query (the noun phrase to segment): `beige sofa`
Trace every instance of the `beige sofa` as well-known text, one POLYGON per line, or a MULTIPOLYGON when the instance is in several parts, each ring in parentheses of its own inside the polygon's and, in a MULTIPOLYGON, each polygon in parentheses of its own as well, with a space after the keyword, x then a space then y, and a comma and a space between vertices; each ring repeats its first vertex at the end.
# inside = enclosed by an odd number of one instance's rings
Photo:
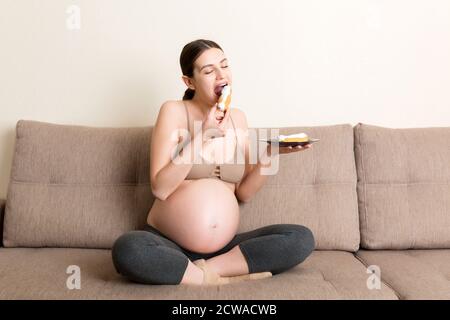
POLYGON ((152 127, 118 128, 102 128, 63 125, 21 120, 17 122, 14 154, 6 202, 2 202, 3 245, 0 249, 0 299, 450 299, 450 128, 390 129, 361 123, 354 127, 348 124, 325 126, 280 128, 280 135, 302 131, 321 140, 309 150, 281 156, 278 174, 269 177, 266 184, 249 203, 241 203, 241 232, 276 223, 296 223, 305 225, 314 231, 317 249, 300 265, 267 279, 220 286, 204 287, 184 285, 146 285, 129 282, 116 273, 112 263, 110 249, 115 239, 126 231, 143 228, 153 200, 149 183, 149 148, 152 127), (75 285, 74 275, 78 277, 79 290, 75 285))

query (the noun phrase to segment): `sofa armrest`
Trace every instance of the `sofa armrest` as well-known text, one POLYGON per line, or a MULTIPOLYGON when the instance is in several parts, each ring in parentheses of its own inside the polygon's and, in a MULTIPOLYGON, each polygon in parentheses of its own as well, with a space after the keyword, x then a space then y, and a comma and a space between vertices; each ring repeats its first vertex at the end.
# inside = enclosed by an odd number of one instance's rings
POLYGON ((3 247, 3 226, 4 216, 5 210, 6 200, 2 199, 0 199, 0 247, 3 247))

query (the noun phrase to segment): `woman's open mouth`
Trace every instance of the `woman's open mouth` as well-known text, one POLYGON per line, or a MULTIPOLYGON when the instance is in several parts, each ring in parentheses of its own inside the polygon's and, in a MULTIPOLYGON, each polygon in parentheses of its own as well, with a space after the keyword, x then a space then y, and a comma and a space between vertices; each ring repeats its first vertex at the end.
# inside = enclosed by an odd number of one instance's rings
POLYGON ((224 85, 220 85, 216 87, 215 86, 214 93, 218 96, 220 96, 224 87, 229 84, 222 84, 224 85))

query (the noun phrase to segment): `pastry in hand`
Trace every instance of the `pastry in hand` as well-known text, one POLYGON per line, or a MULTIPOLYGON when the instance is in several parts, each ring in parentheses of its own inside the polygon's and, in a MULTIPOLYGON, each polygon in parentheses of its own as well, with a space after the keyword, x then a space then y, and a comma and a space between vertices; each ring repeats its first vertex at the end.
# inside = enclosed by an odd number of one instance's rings
POLYGON ((227 85, 224 85, 221 90, 221 94, 219 98, 217 107, 222 111, 225 112, 229 109, 231 101, 231 86, 227 85))

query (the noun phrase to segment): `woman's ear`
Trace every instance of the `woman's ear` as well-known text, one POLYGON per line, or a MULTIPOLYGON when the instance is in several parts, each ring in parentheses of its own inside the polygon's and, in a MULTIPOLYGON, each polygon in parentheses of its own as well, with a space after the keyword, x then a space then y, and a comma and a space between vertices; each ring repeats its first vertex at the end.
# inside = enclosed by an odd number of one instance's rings
POLYGON ((183 81, 189 89, 194 90, 195 90, 195 85, 194 87, 193 82, 191 78, 187 76, 183 75, 182 78, 183 81))

